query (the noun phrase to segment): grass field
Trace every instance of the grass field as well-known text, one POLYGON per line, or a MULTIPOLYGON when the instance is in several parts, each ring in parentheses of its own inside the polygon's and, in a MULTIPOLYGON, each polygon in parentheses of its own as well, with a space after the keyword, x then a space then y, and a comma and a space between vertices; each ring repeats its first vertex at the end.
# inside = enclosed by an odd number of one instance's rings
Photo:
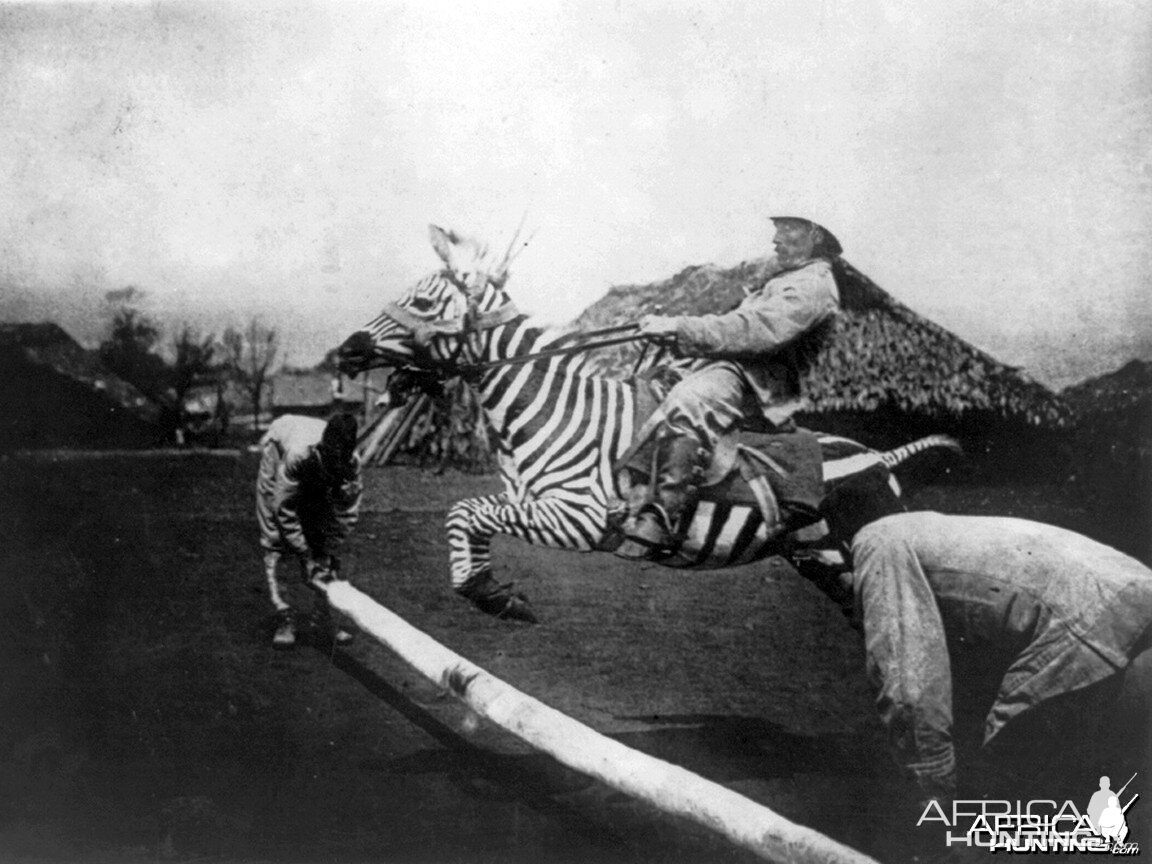
MULTIPOLYGON (((0 461, 0 574, 0 861, 443 862, 741 862, 749 855, 572 772, 494 728, 470 729, 465 710, 368 638, 336 653, 320 645, 277 654, 267 646, 267 613, 252 500, 253 454, 89 455, 60 453, 0 461)), ((858 637, 823 596, 779 562, 708 574, 680 574, 605 556, 550 552, 499 539, 494 549, 502 577, 515 579, 543 617, 537 627, 494 621, 450 593, 442 518, 451 500, 498 487, 494 478, 392 468, 369 470, 364 517, 344 556, 346 576, 390 609, 510 684, 631 747, 684 766, 883 860, 898 859, 906 824, 895 821, 900 792, 871 703, 858 637)), ((1051 486, 922 488, 915 507, 1036 517, 1108 538, 1109 515, 1051 486)), ((296 600, 307 610, 311 597, 297 585, 296 600)))

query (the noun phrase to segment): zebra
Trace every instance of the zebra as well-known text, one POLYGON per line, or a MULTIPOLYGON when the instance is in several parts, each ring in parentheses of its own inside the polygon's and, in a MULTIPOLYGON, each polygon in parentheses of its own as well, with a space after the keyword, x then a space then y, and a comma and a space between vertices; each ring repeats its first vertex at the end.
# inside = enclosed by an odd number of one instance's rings
MULTIPOLYGON (((432 225, 429 234, 444 267, 420 280, 338 348, 340 370, 352 376, 371 367, 388 366, 413 373, 416 378, 463 376, 474 389, 493 435, 504 492, 456 501, 446 515, 451 587, 490 615, 534 621, 536 617, 523 594, 497 582, 492 572, 491 541, 499 533, 539 546, 583 552, 613 550, 610 511, 622 498, 614 466, 644 422, 639 386, 635 381, 595 374, 583 353, 561 350, 573 346, 580 335, 530 325, 506 293, 507 259, 494 265, 482 243, 432 225)), ((818 521, 787 532, 769 523, 758 506, 704 497, 685 516, 687 527, 676 553, 653 559, 666 567, 700 570, 719 569, 784 554, 794 561, 808 558, 835 566, 844 562, 827 522, 818 521)), ((900 487, 890 470, 916 453, 935 447, 959 448, 948 436, 929 436, 888 452, 877 452, 847 438, 819 434, 825 484, 868 474, 876 481, 868 488, 884 499, 885 513, 900 510, 900 487)))

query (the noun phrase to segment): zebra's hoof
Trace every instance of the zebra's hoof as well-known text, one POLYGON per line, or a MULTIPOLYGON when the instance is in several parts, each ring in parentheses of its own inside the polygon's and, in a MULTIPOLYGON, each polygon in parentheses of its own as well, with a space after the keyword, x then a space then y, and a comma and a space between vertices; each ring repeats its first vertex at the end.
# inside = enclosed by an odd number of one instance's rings
POLYGON ((460 595, 468 599, 483 612, 498 618, 523 621, 527 623, 538 623, 538 620, 525 594, 513 590, 513 583, 500 584, 488 574, 472 579, 456 590, 460 595))
POLYGON ((515 592, 507 600, 502 611, 497 613, 497 617, 521 621, 532 624, 538 623, 538 619, 526 597, 519 592, 515 592))

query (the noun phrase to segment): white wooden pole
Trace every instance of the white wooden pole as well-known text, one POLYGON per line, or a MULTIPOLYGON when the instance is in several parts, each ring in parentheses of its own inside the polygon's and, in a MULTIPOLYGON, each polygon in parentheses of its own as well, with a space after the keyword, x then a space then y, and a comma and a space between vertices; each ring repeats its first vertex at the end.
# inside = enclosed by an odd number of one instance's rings
POLYGON ((593 777, 622 792, 644 800, 666 812, 695 821, 768 860, 785 864, 877 864, 874 860, 814 830, 792 823, 769 809, 729 789, 669 763, 628 748, 510 686, 445 647, 343 580, 324 585, 330 604, 406 661, 425 677, 455 694, 477 713, 570 767, 593 777))

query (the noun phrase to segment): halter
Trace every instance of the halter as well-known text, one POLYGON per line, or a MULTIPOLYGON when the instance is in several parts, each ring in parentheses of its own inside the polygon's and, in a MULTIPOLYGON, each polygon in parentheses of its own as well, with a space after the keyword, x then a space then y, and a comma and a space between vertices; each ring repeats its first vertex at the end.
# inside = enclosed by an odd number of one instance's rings
MULTIPOLYGON (((394 301, 384 306, 383 313, 411 331, 418 350, 423 356, 417 369, 436 372, 447 378, 459 376, 472 381, 485 371, 503 366, 519 365, 542 359, 587 351, 640 340, 653 340, 653 336, 636 333, 603 340, 541 351, 521 356, 463 364, 458 361, 465 345, 472 336, 511 322, 525 316, 511 300, 497 308, 486 312, 479 312, 474 291, 451 270, 445 270, 440 274, 465 295, 467 308, 464 314, 452 320, 429 320, 418 317, 394 301), (428 356, 427 349, 435 336, 462 336, 451 358, 442 360, 428 356)), ((638 324, 629 324, 573 334, 573 338, 590 338, 638 330, 638 324)), ((486 281, 496 285, 496 281, 489 277, 486 281)))
POLYGON ((491 329, 523 316, 514 303, 510 302, 494 310, 481 313, 474 310, 474 301, 469 297, 469 309, 461 316, 455 319, 430 321, 414 315, 393 301, 384 307, 383 312, 398 323, 412 331, 416 342, 420 345, 427 346, 435 335, 467 335, 491 329))
MULTIPOLYGON (((473 288, 463 281, 451 270, 445 269, 438 274, 459 290, 465 297, 466 309, 463 315, 450 320, 429 320, 413 314, 394 301, 386 304, 382 312, 397 323, 411 331, 419 360, 415 368, 438 372, 445 378, 468 374, 471 370, 470 365, 461 365, 458 360, 465 345, 472 336, 510 322, 523 315, 511 300, 495 309, 485 312, 478 312, 476 294, 473 288), (462 336, 451 357, 445 360, 432 357, 428 350, 433 339, 438 336, 462 336)), ((497 280, 486 275, 485 284, 497 284, 497 280)))

